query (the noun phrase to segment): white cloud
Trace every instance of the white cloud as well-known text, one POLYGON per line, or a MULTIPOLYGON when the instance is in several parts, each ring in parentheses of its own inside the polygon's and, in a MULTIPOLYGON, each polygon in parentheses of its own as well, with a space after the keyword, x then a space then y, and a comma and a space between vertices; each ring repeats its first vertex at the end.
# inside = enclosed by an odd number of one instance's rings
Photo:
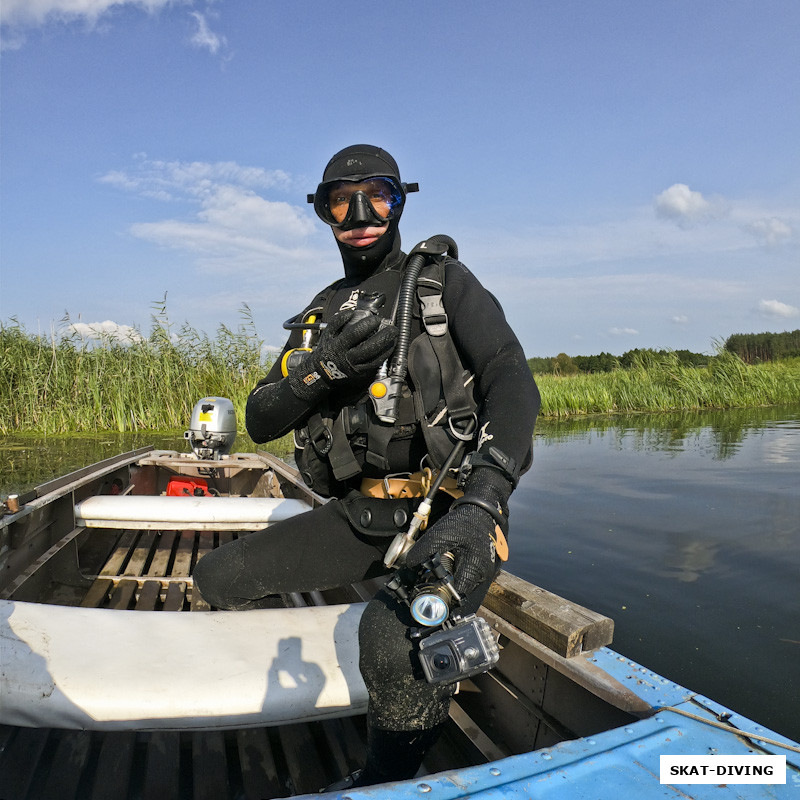
POLYGON ((761 242, 769 246, 777 246, 792 239, 793 235, 793 230, 790 224, 776 217, 764 218, 754 220, 747 225, 747 229, 761 242))
POLYGON ((633 328, 627 327, 613 327, 608 330, 609 334, 613 336, 625 336, 638 335, 639 331, 633 328))
MULTIPOLYGON (((100 23, 115 12, 127 7, 154 14, 169 7, 194 5, 195 0, 3 0, 0 4, 0 20, 3 26, 2 49, 20 49, 25 41, 25 31, 52 23, 71 24, 82 24, 90 31, 94 30, 100 23)), ((206 8, 206 12, 188 11, 194 23, 194 31, 188 41, 193 47, 208 50, 213 56, 227 49, 227 38, 212 30, 209 19, 215 15, 206 8)), ((214 0, 206 0, 207 4, 214 0)))
POLYGON ((676 315, 671 318, 671 322, 677 325, 683 325, 688 324, 689 320, 688 316, 684 315, 676 315))
POLYGON ((174 203, 186 203, 196 208, 185 218, 170 218, 132 224, 129 230, 133 235, 171 249, 194 255, 199 266, 207 271, 260 274, 267 270, 327 261, 310 244, 318 229, 311 212, 304 206, 297 206, 281 200, 267 199, 257 192, 281 191, 294 185, 292 178, 285 172, 244 166, 231 162, 176 162, 154 161, 140 155, 136 166, 131 172, 116 170, 99 177, 101 182, 119 189, 174 203))
POLYGON ((763 300, 762 298, 757 307, 758 313, 765 317, 782 319, 786 319, 796 317, 800 315, 800 309, 776 300, 763 300))
POLYGON ((708 220, 719 214, 718 209, 699 192, 690 189, 688 185, 681 183, 675 183, 655 198, 655 204, 656 214, 660 217, 672 220, 682 225, 690 225, 708 220))
POLYGON ((151 13, 167 6, 183 3, 187 0, 3 0, 0 13, 3 24, 28 27, 39 26, 51 21, 82 21, 93 26, 99 19, 113 9, 128 6, 139 8, 151 13))
POLYGON ((197 28, 190 40, 191 44, 202 49, 208 49, 212 55, 216 55, 219 50, 227 45, 227 41, 225 37, 213 32, 210 28, 206 14, 198 12, 191 12, 191 15, 197 24, 197 28))
POLYGON ((108 340, 124 344, 130 344, 144 340, 141 334, 135 327, 116 323, 110 320, 102 322, 90 323, 72 323, 64 327, 65 335, 75 334, 85 340, 108 340))

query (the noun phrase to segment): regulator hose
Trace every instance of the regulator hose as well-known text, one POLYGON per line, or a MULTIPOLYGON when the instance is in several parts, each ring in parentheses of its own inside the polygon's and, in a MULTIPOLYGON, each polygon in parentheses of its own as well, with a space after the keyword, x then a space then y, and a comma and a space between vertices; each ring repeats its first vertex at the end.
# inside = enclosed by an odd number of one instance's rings
POLYGON ((442 255, 446 253, 454 259, 458 257, 458 248, 456 243, 450 236, 438 234, 417 245, 411 252, 409 256, 399 294, 395 319, 399 331, 398 340, 389 371, 390 376, 401 379, 405 378, 408 366, 408 352, 410 347, 413 306, 419 275, 427 260, 431 256, 442 255))

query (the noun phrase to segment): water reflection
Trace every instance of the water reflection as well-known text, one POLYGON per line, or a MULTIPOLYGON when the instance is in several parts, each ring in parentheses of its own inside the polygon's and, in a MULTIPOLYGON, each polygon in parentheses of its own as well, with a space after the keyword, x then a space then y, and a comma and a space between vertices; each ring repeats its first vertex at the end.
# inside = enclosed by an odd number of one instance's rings
POLYGON ((702 451, 722 460, 729 459, 737 453, 747 438, 762 436, 765 429, 780 427, 787 433, 795 433, 794 438, 786 438, 772 443, 771 457, 785 461, 796 458, 800 444, 800 421, 796 407, 769 407, 763 408, 730 409, 723 411, 687 411, 664 414, 645 414, 575 417, 562 420, 540 420, 537 424, 537 442, 554 443, 577 437, 590 442, 595 437, 612 437, 618 449, 651 450, 676 455, 689 450, 702 451))
POLYGON ((616 619, 615 647, 636 660, 785 734, 800 738, 800 674, 796 667, 800 628, 800 407, 583 419, 538 424, 533 467, 512 497, 511 571, 616 619))
MULTIPOLYGON (((151 445, 157 449, 189 450, 182 431, 153 433, 149 432, 124 433, 110 432, 61 436, 46 436, 23 434, 3 437, 0 441, 0 497, 13 492, 21 493, 51 479, 124 452, 151 445)), ((232 451, 253 450, 254 445, 247 437, 239 436, 232 451)))

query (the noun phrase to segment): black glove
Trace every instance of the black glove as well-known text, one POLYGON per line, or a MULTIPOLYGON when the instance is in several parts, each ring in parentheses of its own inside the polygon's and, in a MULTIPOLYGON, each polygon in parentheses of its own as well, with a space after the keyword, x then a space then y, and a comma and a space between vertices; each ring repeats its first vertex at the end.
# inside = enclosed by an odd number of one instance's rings
POLYGON ((507 499, 512 489, 510 481, 494 469, 484 467, 475 469, 467 482, 464 497, 457 500, 449 512, 424 533, 409 551, 405 562, 408 567, 414 568, 429 560, 434 553, 444 554, 449 551, 454 557, 454 588, 463 597, 494 575, 498 565, 495 543, 495 528, 501 518, 507 519, 507 499), (493 509, 494 513, 472 503, 472 499, 493 509))
POLYGON ((375 315, 369 315, 350 326, 346 325, 353 316, 354 309, 337 312, 322 333, 317 347, 288 376, 289 385, 296 396, 310 403, 316 403, 333 387, 343 387, 354 380, 372 377, 393 350, 398 336, 398 329, 392 325, 381 326, 381 319, 375 315))

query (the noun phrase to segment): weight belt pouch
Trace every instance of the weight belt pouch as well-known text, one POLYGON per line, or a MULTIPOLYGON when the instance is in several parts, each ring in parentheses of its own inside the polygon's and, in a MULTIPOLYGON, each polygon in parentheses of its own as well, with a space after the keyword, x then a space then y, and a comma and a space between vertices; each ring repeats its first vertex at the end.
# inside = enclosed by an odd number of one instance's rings
POLYGON ((370 539, 385 540, 386 545, 400 532, 405 532, 408 528, 413 514, 420 502, 420 498, 407 498, 389 499, 368 497, 355 490, 348 493, 341 501, 349 522, 358 533, 370 539))

